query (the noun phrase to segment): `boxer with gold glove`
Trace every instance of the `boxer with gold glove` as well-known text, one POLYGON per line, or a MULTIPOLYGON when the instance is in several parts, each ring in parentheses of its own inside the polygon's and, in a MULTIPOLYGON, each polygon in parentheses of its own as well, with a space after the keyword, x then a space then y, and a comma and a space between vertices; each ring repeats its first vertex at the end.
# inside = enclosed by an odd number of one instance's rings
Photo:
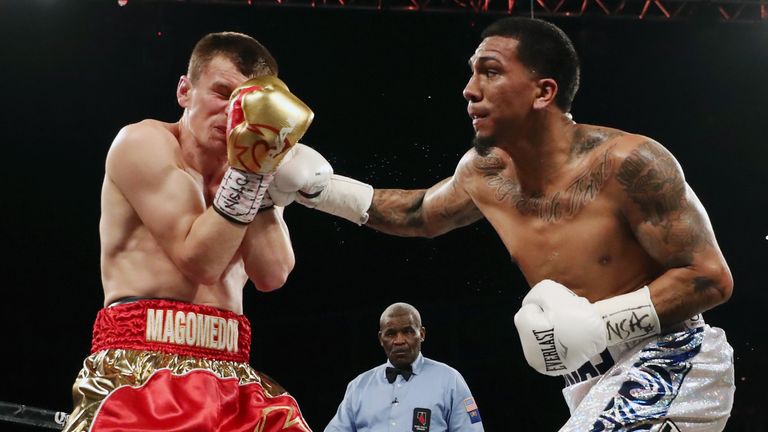
POLYGON ((247 224, 254 219, 277 167, 286 154, 306 132, 315 115, 303 102, 290 92, 284 82, 274 76, 263 76, 248 80, 233 91, 229 101, 227 128, 227 147, 229 167, 222 180, 213 202, 214 209, 224 217, 236 223, 247 224))

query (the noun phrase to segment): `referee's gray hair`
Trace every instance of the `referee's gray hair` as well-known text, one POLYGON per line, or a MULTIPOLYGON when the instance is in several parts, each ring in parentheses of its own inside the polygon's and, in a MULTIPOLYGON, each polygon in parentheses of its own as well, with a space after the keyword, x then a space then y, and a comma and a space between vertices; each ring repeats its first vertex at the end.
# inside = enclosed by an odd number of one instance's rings
POLYGON ((408 314, 412 315, 416 325, 418 328, 422 327, 421 317, 419 311, 413 306, 407 303, 401 302, 397 302, 387 307, 383 312, 380 317, 379 323, 381 328, 384 323, 386 318, 390 316, 408 314))

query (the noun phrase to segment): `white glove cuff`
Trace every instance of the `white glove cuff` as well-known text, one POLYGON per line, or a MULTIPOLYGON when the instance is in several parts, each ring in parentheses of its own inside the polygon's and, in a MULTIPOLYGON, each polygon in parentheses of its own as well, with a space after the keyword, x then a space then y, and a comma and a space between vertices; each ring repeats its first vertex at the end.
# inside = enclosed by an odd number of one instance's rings
POLYGON ((218 213, 230 221, 241 224, 247 224, 253 221, 270 183, 274 176, 270 174, 256 174, 230 167, 225 174, 215 196, 213 206, 218 213))
POLYGON ((594 303, 606 325, 608 346, 633 341, 660 333, 660 322, 650 296, 649 287, 645 286, 633 292, 621 295, 594 303))
POLYGON ((321 192, 317 198, 308 198, 299 194, 296 200, 308 207, 313 207, 321 211, 341 217, 359 225, 365 224, 369 216, 367 212, 372 202, 373 194, 373 187, 367 184, 347 177, 334 174, 332 175, 326 188, 321 192))

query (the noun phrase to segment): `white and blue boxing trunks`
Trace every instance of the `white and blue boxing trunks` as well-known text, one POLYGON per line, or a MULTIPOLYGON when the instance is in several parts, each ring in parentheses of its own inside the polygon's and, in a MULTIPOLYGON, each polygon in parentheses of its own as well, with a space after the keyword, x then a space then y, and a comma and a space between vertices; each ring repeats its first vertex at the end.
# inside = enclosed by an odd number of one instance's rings
POLYGON ((732 347, 728 344, 724 331, 705 324, 701 316, 697 315, 672 332, 635 342, 611 347, 571 374, 565 375, 566 383, 563 393, 572 416, 559 432, 643 431, 656 432, 718 432, 723 430, 731 411, 735 389, 732 347))

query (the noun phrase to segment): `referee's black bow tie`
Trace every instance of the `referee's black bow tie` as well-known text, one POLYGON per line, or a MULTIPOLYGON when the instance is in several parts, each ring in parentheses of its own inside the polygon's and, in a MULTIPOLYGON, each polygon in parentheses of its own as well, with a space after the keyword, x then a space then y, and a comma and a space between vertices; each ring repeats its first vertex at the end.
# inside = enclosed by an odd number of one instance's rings
POLYGON ((385 373, 386 373, 386 377, 389 383, 393 383, 395 381, 398 374, 401 374, 407 382, 412 375, 412 371, 410 368, 404 369, 395 368, 391 367, 387 367, 385 373))

